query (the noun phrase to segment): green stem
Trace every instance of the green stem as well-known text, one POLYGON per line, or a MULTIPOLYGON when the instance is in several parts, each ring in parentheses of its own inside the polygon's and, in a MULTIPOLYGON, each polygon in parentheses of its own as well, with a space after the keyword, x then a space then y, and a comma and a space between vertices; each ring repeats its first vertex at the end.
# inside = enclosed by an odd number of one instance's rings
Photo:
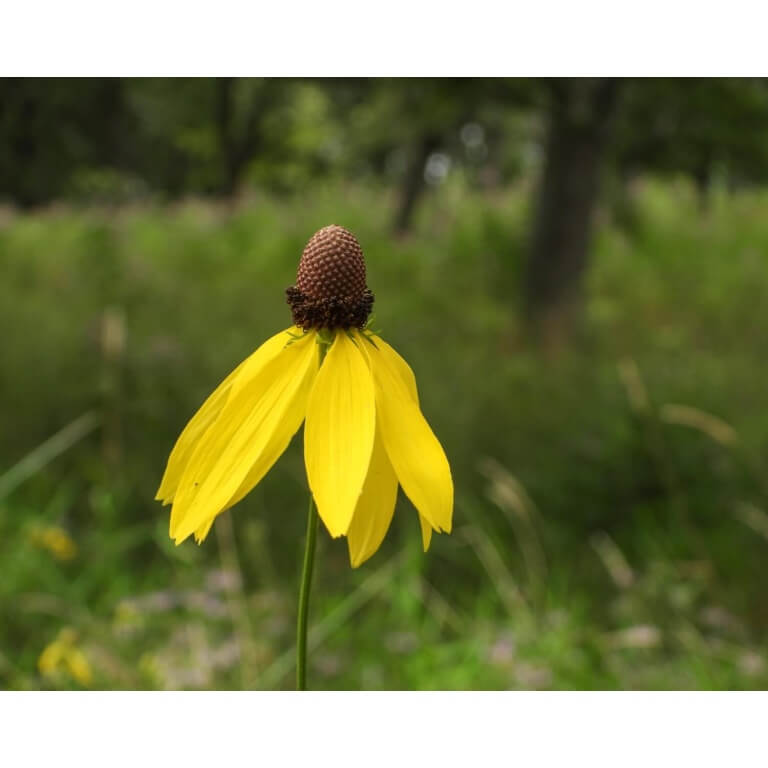
POLYGON ((318 523, 318 517, 314 500, 310 492, 307 522, 306 544, 299 597, 297 635, 297 664, 296 668, 297 690, 306 690, 306 666, 307 632, 309 601, 313 571, 318 523))
MULTIPOLYGON (((297 656, 296 670, 297 690, 306 690, 306 666, 307 632, 309 605, 316 545, 318 522, 318 512, 310 489, 307 523, 306 543, 299 596, 296 646, 297 656)), ((319 344, 319 364, 322 364, 329 347, 333 340, 333 335, 329 341, 324 341, 319 344)))

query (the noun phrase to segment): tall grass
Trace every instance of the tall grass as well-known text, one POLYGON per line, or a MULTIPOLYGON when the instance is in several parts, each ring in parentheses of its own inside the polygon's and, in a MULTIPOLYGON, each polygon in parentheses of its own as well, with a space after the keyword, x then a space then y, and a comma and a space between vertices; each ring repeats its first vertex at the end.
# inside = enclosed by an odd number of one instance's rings
POLYGON ((0 323, 5 330, 0 363, 0 393, 5 403, 0 442, 0 685, 11 688, 80 687, 67 670, 41 672, 37 659, 62 633, 88 658, 94 687, 279 687, 290 683, 295 582, 301 545, 305 480, 299 439, 255 492, 222 519, 206 545, 174 547, 167 537, 167 512, 152 500, 169 450, 182 425, 216 383, 261 341, 290 322, 284 298, 305 239, 322 224, 341 223, 357 233, 366 253, 378 324, 416 370, 424 410, 450 457, 457 489, 456 533, 435 538, 430 555, 421 555, 416 514, 401 498, 391 535, 371 563, 350 572, 343 543, 321 536, 311 635, 313 679, 323 687, 422 688, 764 687, 766 683, 764 576, 767 489, 764 477, 768 415, 763 329, 768 326, 768 222, 764 192, 719 199, 702 215, 685 185, 647 182, 631 189, 632 225, 619 226, 604 210, 588 279, 585 333, 555 359, 537 356, 518 321, 519 279, 526 235, 527 189, 482 196, 448 185, 425 203, 414 235, 397 241, 388 234, 389 200, 379 189, 314 189, 301 200, 252 199, 232 208, 192 201, 176 206, 77 210, 63 207, 31 215, 5 214, 0 230, 0 323))

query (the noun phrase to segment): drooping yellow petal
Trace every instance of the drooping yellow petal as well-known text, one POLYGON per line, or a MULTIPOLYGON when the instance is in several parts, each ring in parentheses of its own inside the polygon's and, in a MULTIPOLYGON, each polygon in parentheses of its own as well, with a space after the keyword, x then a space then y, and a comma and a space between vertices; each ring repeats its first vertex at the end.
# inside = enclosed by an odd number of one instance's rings
MULTIPOLYGON (((276 334, 265 342, 238 366, 209 398, 187 426, 178 441, 171 456, 166 474, 169 478, 168 490, 173 490, 166 497, 165 503, 173 502, 179 483, 191 456, 205 434, 217 418, 229 398, 243 381, 249 381, 255 372, 275 358, 293 336, 301 335, 302 330, 293 325, 286 330, 276 334), (179 446, 181 450, 176 456, 179 446)), ((181 505, 175 505, 172 509, 170 523, 171 537, 177 525, 181 505)), ((211 523, 206 525, 204 533, 198 536, 198 541, 202 541, 210 528, 211 523)), ((164 479, 161 491, 166 484, 164 479)))
MULTIPOLYGON (((399 375, 414 402, 418 405, 418 391, 415 376, 411 368, 398 352, 380 337, 374 338, 374 344, 381 354, 387 358, 392 367, 399 375)), ((424 515, 418 514, 422 537, 423 551, 428 551, 432 536, 432 527, 424 515)))
POLYGON ((201 544, 207 536, 214 522, 215 517, 211 517, 202 525, 194 531, 194 535, 195 541, 199 544, 201 544))
POLYGON ((419 512, 435 530, 450 532, 452 523, 453 497, 453 485, 449 465, 442 447, 424 418, 415 399, 412 387, 408 384, 403 367, 410 369, 387 343, 376 337, 373 344, 366 342, 366 350, 374 377, 377 415, 385 448, 403 490, 419 512))
POLYGON ((243 376, 239 376, 233 383, 231 392, 233 396, 238 392, 241 386, 248 382, 271 360, 276 357, 285 349, 286 345, 292 345, 298 341, 303 339, 306 335, 302 329, 294 325, 270 337, 251 355, 244 361, 243 376))
MULTIPOLYGON (((383 339, 376 337, 374 341, 375 345, 383 355, 387 357, 395 370, 397 371, 405 384, 413 400, 418 404, 418 391, 415 376, 412 370, 408 364, 391 345, 387 344, 383 339)), ((431 543, 432 533, 432 527, 423 515, 418 515, 422 535, 423 551, 427 552, 431 543)))
POLYGON ((241 374, 217 420, 198 443, 183 474, 172 510, 171 535, 178 544, 196 530, 201 530, 211 519, 230 506, 249 478, 249 490, 262 478, 285 449, 304 419, 308 394, 317 371, 318 353, 315 333, 311 332, 294 341, 285 333, 283 346, 275 356, 260 365, 249 363, 241 374))
POLYGON ((164 504, 172 503, 182 475, 198 441, 216 419, 224 406, 240 374, 246 371, 246 366, 262 365, 277 354, 285 346, 286 333, 300 334, 301 330, 294 326, 269 339, 232 371, 205 401, 185 427, 172 449, 156 498, 164 504))
POLYGON ((363 488, 373 449, 375 426, 375 407, 373 383, 370 369, 357 344, 343 331, 338 331, 317 376, 308 401, 305 431, 305 461, 308 479, 320 516, 333 537, 346 534, 363 488))
POLYGON ((155 498, 165 504, 171 503, 176 492, 179 481, 190 456, 198 440, 218 416, 229 395, 233 381, 243 369, 245 361, 235 368, 206 400, 188 423, 177 440, 169 457, 165 471, 155 498))
MULTIPOLYGON (((401 378, 413 400, 418 404, 419 400, 416 379, 412 370, 408 364, 392 346, 378 336, 374 338, 374 343, 380 354, 386 358, 392 368, 401 378)), ((371 349, 370 343, 366 348, 371 349)))
POLYGON ((427 520, 419 513, 419 519, 422 535, 423 551, 427 553, 431 542, 432 532, 432 528, 427 520))
POLYGON ((351 524, 347 533, 350 561, 353 568, 358 567, 378 550, 389 528, 394 513, 398 485, 397 478, 389 460, 377 429, 370 463, 362 492, 355 509, 351 524))

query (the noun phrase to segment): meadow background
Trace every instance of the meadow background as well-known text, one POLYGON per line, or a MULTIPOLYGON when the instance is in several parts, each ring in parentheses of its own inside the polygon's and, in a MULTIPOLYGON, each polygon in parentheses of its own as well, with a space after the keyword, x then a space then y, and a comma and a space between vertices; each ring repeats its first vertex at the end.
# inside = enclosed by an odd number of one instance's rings
POLYGON ((401 493, 391 531, 378 554, 356 571, 349 568, 345 542, 320 533, 310 624, 309 687, 332 689, 761 689, 768 685, 768 337, 768 82, 757 80, 550 81, 546 80, 5 80, 0 81, 0 539, 0 686, 7 689, 271 689, 293 687, 295 615, 307 493, 300 436, 255 491, 217 521, 205 544, 174 546, 168 536, 168 510, 153 500, 169 451, 184 424, 215 385, 262 341, 291 322, 285 297, 306 240, 324 224, 341 224, 356 233, 365 251, 378 328, 415 369, 424 410, 451 462, 456 489, 453 535, 436 537, 424 556, 416 514, 401 493))

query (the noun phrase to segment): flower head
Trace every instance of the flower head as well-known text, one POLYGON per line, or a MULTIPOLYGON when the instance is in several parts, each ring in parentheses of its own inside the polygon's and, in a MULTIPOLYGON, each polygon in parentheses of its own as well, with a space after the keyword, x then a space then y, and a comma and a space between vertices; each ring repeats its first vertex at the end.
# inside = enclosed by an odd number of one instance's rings
POLYGON ((63 528, 56 526, 45 526, 34 528, 31 533, 31 538, 34 544, 39 547, 48 551, 56 559, 60 561, 68 561, 74 559, 77 555, 78 549, 76 544, 69 534, 63 528))
POLYGON ((184 429, 172 451, 156 498, 171 504, 170 536, 179 544, 193 533, 198 541, 204 539, 217 515, 238 502, 260 481, 283 452, 303 421, 305 461, 309 485, 322 520, 332 537, 347 536, 351 563, 356 567, 378 550, 393 516, 399 484, 418 512, 425 552, 433 531, 451 532, 453 488, 449 465, 441 446, 421 413, 414 373, 396 351, 366 326, 374 300, 366 285, 365 266, 361 247, 352 233, 340 226, 323 227, 310 239, 301 257, 295 286, 286 290, 295 325, 269 339, 241 364, 213 392, 184 429))
POLYGON ((92 683, 93 676, 91 667, 85 655, 77 646, 77 634, 72 628, 64 628, 59 633, 56 639, 45 647, 38 660, 38 669, 44 677, 55 681, 67 675, 82 686, 87 687, 92 683))

